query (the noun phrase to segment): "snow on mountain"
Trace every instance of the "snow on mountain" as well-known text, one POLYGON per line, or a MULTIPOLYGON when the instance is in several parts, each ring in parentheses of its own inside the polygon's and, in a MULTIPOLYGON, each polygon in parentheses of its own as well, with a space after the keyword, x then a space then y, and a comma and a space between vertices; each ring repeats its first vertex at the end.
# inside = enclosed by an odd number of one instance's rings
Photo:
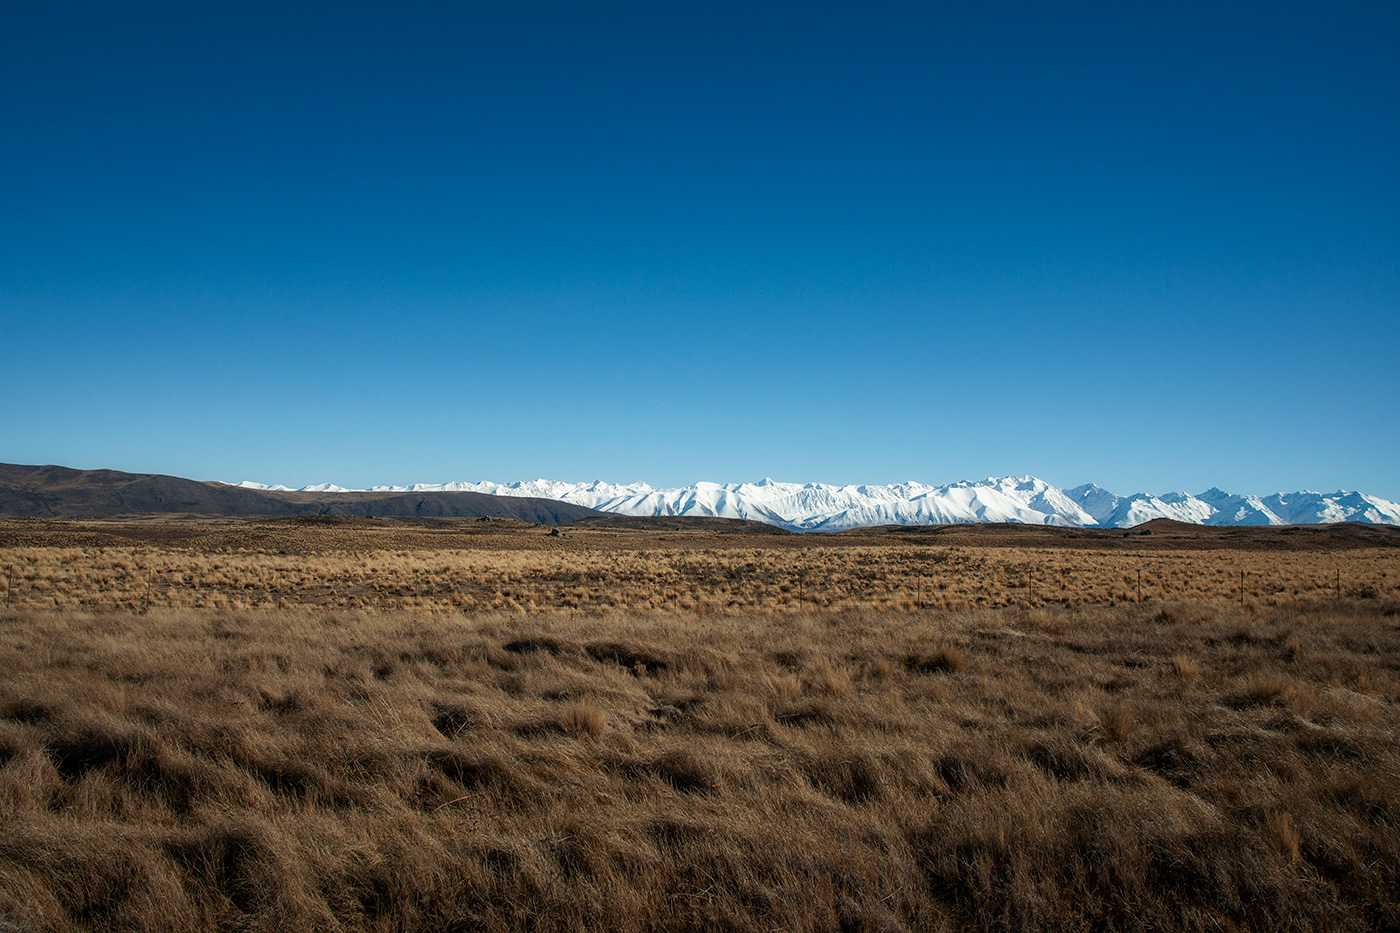
POLYGON ((1130 527, 1153 519, 1164 518, 1195 524, 1208 524, 1214 512, 1212 507, 1193 496, 1172 493, 1156 496, 1140 493, 1125 497, 1116 495, 1092 483, 1066 490, 1066 496, 1092 516, 1094 524, 1104 527, 1130 527))
MULTIPOLYGON (((1076 527, 1129 527, 1157 518, 1207 525, 1264 525, 1324 523, 1351 521, 1400 525, 1400 504, 1356 492, 1319 493, 1307 491, 1263 497, 1233 494, 1214 488, 1194 496, 1180 493, 1117 495, 1090 483, 1063 491, 1036 477, 1000 477, 935 486, 914 482, 885 485, 839 485, 786 483, 767 478, 757 483, 722 484, 702 482, 687 487, 659 489, 643 483, 613 484, 600 481, 573 483, 541 479, 503 484, 491 482, 458 482, 371 487, 373 492, 441 492, 462 491, 560 500, 607 512, 643 516, 712 516, 753 520, 801 531, 834 531, 885 524, 913 525, 1008 522, 1076 527)), ((302 491, 353 492, 332 484, 319 484, 302 491)), ((267 486, 246 481, 237 485, 247 488, 286 490, 285 486, 267 486)))
POLYGON ((1379 524, 1400 524, 1400 504, 1361 493, 1341 491, 1328 495, 1307 491, 1288 494, 1279 493, 1263 498, 1262 503, 1272 512, 1290 524, 1355 521, 1379 524))
POLYGON ((1234 495, 1214 487, 1196 496, 1200 500, 1216 510, 1206 524, 1229 525, 1280 525, 1289 523, 1275 513, 1258 496, 1234 495))
POLYGON ((991 479, 976 483, 965 482, 935 487, 914 483, 880 487, 841 487, 842 491, 851 491, 839 512, 789 519, 788 526, 805 530, 837 531, 849 528, 885 524, 915 525, 993 522, 1012 522, 1076 527, 1094 524, 1094 520, 1062 492, 1038 479, 1029 476, 991 479))
POLYGON ((278 484, 269 485, 250 481, 242 481, 235 484, 224 484, 236 486, 242 488, 266 491, 294 491, 292 488, 278 484))
POLYGON ((327 492, 336 493, 365 491, 363 490, 353 490, 330 483, 325 483, 305 486, 298 489, 279 484, 270 485, 249 481, 243 481, 238 483, 224 485, 232 485, 242 488, 267 491, 275 491, 290 492, 294 491, 309 492, 327 492))

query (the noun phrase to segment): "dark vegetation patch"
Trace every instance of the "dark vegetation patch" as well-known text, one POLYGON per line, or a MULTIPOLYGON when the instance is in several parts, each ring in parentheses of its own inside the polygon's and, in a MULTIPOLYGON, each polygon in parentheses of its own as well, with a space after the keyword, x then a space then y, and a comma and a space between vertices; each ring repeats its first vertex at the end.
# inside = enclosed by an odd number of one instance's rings
POLYGON ((635 674, 653 676, 671 667, 670 661, 656 652, 646 649, 615 642, 603 642, 588 645, 586 651, 589 656, 600 662, 617 664, 635 674))
POLYGON ((1048 775, 1060 781, 1106 780, 1118 776, 1118 770, 1098 751, 1066 737, 1060 736, 1033 741, 1026 749, 1026 757, 1048 775))
POLYGON ((503 650, 515 654, 522 654, 543 653, 556 656, 565 650, 565 644, 557 639, 549 637, 528 637, 514 640, 503 645, 503 650))
POLYGON ((1145 744, 1131 756, 1132 763, 1150 771, 1180 786, 1186 786, 1200 773, 1212 754, 1209 749, 1182 736, 1174 735, 1157 739, 1145 744))
POLYGON ((431 723, 438 732, 448 739, 455 739, 481 725, 481 717, 475 708, 456 703, 434 704, 432 710, 431 723))
POLYGON ((511 783, 512 772, 500 759, 454 750, 439 749, 430 752, 424 757, 428 764, 448 778, 465 788, 474 790, 494 784, 503 785, 511 783))
POLYGON ((162 844, 163 850, 183 868, 192 882, 211 890, 229 903, 236 913, 255 917, 282 885, 275 854, 262 834, 253 827, 225 824, 200 829, 183 831, 166 838, 162 844))
POLYGON ((785 704, 776 711, 773 718, 778 722, 789 726, 802 727, 829 725, 837 721, 837 712, 835 704, 822 698, 814 700, 804 700, 785 704))
POLYGON ((115 735, 97 728, 88 728, 59 735, 48 743, 47 748, 51 760, 62 778, 66 780, 77 780, 89 772, 124 761, 130 757, 137 745, 133 738, 123 735, 115 735))
POLYGON ((706 793, 720 789, 720 774, 713 762, 708 760, 700 753, 687 749, 674 749, 657 756, 645 764, 644 770, 656 776, 677 790, 689 793, 706 793))
POLYGON ((966 653, 953 645, 911 652, 904 657, 904 665, 907 670, 921 674, 944 673, 954 673, 962 670, 966 663, 966 653))
POLYGON ((820 790, 847 803, 860 804, 881 798, 894 782, 888 780, 880 761, 868 752, 851 750, 844 753, 829 754, 813 757, 804 762, 802 769, 809 781, 820 790))
POLYGON ((50 720, 54 714, 54 708, 46 702, 32 698, 21 698, 13 701, 0 704, 0 716, 18 723, 27 724, 39 724, 50 720))
POLYGON ((943 783, 955 793, 968 793, 979 788, 1005 788, 1010 780, 1011 774, 1002 755, 985 756, 970 750, 962 752, 946 754, 939 757, 934 764, 936 773, 943 783))
POLYGON ((519 736, 526 738, 538 739, 564 735, 569 731, 564 726, 557 718, 533 718, 517 723, 511 727, 510 731, 519 736))

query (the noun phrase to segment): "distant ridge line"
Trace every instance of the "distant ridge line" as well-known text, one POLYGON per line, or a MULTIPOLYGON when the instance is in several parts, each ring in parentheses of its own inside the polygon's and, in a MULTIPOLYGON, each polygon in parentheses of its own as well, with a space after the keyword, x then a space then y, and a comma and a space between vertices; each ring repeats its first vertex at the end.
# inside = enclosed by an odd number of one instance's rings
POLYGON ((542 524, 562 524, 600 516, 746 520, 790 531, 838 532, 857 528, 1005 523, 1073 528, 1127 528, 1160 519, 1218 527, 1334 524, 1344 522, 1400 526, 1400 504, 1358 492, 1299 492, 1260 497, 1231 494, 1214 488, 1197 495, 1179 494, 1119 496, 1090 483, 1064 491, 1032 476, 995 478, 935 486, 918 483, 843 486, 764 481, 738 484, 699 483, 674 489, 656 489, 645 484, 571 483, 547 480, 510 483, 449 483, 353 490, 327 484, 299 490, 186 479, 169 475, 0 463, 0 517, 85 518, 146 514, 189 514, 243 516, 291 516, 322 515, 397 518, 511 518, 542 524))
POLYGON ((547 498, 523 497, 508 498, 467 491, 404 493, 347 493, 261 490, 158 474, 137 474, 108 470, 78 470, 54 465, 36 466, 0 464, 0 516, 65 519, 98 518, 122 515, 179 514, 242 516, 347 516, 401 518, 507 518, 543 524, 564 524, 601 514, 586 507, 547 498))
MULTIPOLYGON (((358 492, 327 484, 304 489, 365 495, 388 492, 474 492, 505 497, 532 497, 554 499, 618 515, 661 517, 716 517, 757 521, 794 531, 835 531, 887 525, 909 526, 1003 522, 1087 528, 1129 528, 1158 518, 1209 526, 1264 526, 1329 524, 1347 522, 1400 526, 1400 504, 1361 493, 1344 491, 1328 494, 1306 491, 1260 497, 1228 493, 1216 487, 1195 495, 1178 493, 1118 495, 1089 483, 1063 491, 1029 474, 933 486, 916 482, 882 485, 844 485, 784 483, 768 478, 756 483, 723 484, 704 482, 677 488, 655 488, 645 483, 613 484, 600 481, 574 483, 542 479, 509 483, 465 482, 376 487, 358 492)), ((239 488, 270 488, 245 481, 239 488)))

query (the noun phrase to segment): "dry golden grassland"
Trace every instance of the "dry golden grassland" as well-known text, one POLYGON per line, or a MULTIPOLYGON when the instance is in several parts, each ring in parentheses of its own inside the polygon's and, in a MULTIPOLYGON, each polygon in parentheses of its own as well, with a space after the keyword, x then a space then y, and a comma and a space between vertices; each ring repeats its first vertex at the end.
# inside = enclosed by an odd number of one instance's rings
POLYGON ((1210 930, 1400 930, 1400 632, 1394 552, 1176 552, 1142 555, 1067 549, 923 548, 908 544, 592 543, 579 537, 536 547, 373 548, 231 549, 79 542, 0 547, 0 563, 21 581, 0 620, 0 930, 1210 930), (1259 582, 1239 606, 1239 569, 1259 582), (1030 565, 1035 588, 1007 585, 1030 565), (1136 569, 1144 569, 1144 604, 1136 604, 1136 569))
POLYGON ((83 543, 79 535, 57 535, 52 540, 0 548, 6 607, 74 609, 222 608, 227 609, 322 607, 353 609, 514 610, 537 612, 572 610, 784 611, 1109 605, 1154 600, 1280 605, 1315 599, 1400 597, 1400 547, 1370 547, 1328 551, 1182 548, 1137 550, 1008 546, 951 546, 816 535, 783 538, 580 534, 556 539, 537 527, 514 523, 516 532, 450 539, 440 547, 431 532, 357 536, 337 527, 276 526, 266 538, 163 543, 83 543))

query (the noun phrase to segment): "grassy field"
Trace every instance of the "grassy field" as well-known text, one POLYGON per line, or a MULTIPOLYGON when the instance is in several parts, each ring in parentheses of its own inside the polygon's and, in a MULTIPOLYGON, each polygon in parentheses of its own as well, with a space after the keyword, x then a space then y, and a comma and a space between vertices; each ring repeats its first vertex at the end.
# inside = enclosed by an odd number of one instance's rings
POLYGON ((1210 537, 1179 540, 1102 534, 1066 542, 1030 537, 938 541, 853 535, 727 535, 704 531, 634 532, 571 530, 559 535, 520 522, 444 522, 415 527, 396 522, 290 520, 270 522, 154 523, 131 530, 98 522, 0 523, 0 564, 7 608, 138 610, 157 608, 253 609, 288 608, 568 611, 797 612, 827 610, 1082 606, 1167 601, 1266 606, 1354 598, 1400 598, 1400 535, 1378 545, 1298 549, 1283 533, 1254 533, 1240 546, 1222 547, 1210 537))
POLYGON ((0 930, 1400 930, 1400 624, 1395 550, 1201 549, 922 545, 901 540, 693 535, 552 537, 526 526, 433 540, 434 528, 363 534, 300 527, 249 541, 240 525, 191 540, 168 529, 133 538, 66 524, 0 543, 12 599, 0 620, 0 930))

